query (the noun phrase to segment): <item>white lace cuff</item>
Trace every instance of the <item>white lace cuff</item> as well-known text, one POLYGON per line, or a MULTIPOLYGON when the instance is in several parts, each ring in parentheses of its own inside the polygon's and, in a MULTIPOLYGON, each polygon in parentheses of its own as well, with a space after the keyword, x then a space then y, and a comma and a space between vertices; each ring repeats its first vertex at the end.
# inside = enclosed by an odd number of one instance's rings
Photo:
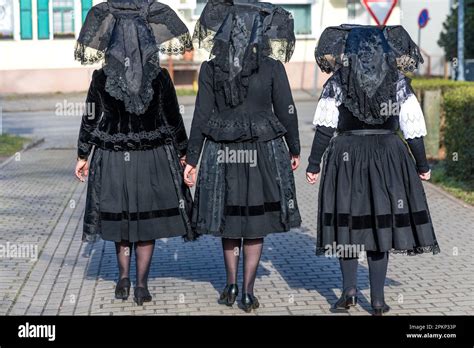
POLYGON ((318 103, 316 111, 313 122, 313 125, 318 126, 323 126, 337 128, 338 124, 339 111, 336 105, 336 98, 321 98, 318 103))
POLYGON ((400 128, 403 133, 405 139, 411 139, 419 137, 426 136, 427 132, 425 121, 422 110, 415 95, 411 95, 406 101, 401 104, 400 109, 400 115, 399 119, 400 123, 400 128))

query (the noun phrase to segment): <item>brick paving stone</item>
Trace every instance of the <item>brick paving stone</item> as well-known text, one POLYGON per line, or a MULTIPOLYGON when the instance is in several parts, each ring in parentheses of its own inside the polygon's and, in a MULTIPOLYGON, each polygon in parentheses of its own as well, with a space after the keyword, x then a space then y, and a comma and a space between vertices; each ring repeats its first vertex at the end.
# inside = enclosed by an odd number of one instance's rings
MULTIPOLYGON (((243 315, 247 315, 235 305, 231 308, 219 305, 216 300, 225 283, 225 277, 220 240, 206 235, 193 243, 185 243, 180 238, 157 241, 149 282, 153 301, 142 307, 135 306, 130 297, 128 301, 114 300, 113 294, 117 272, 113 243, 101 241, 92 244, 82 243, 81 238, 86 186, 77 182, 72 175, 75 157, 74 149, 63 148, 58 137, 42 146, 22 153, 21 161, 12 161, 0 169, 0 244, 33 244, 41 255, 36 259, 5 258, 0 265, 0 315, 243 315)), ((271 235, 265 240, 264 251, 256 283, 256 293, 262 305, 255 315, 369 315, 370 304, 367 261, 361 261, 358 274, 360 292, 359 305, 346 314, 331 313, 330 306, 340 295, 341 277, 337 259, 315 256, 317 197, 318 187, 306 185, 304 171, 314 131, 309 126, 315 103, 299 103, 300 126, 302 143, 302 167, 295 173, 299 204, 303 220, 302 228, 288 233, 271 235)), ((442 251, 438 256, 424 255, 414 257, 391 255, 386 285, 386 298, 392 308, 391 315, 474 315, 474 258, 471 253, 474 248, 474 209, 452 198, 430 184, 425 184, 430 209, 442 251)), ((185 121, 189 130, 192 107, 186 107, 185 121)), ((132 281, 136 275, 132 267, 132 281)))

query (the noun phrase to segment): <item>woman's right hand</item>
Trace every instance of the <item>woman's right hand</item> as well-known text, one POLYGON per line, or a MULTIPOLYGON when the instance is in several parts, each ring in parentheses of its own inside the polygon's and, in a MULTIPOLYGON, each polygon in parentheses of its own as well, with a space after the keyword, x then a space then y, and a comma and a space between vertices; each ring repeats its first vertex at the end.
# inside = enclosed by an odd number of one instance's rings
POLYGON ((312 185, 316 184, 317 181, 319 177, 319 173, 311 173, 307 172, 306 175, 307 182, 312 185))
POLYGON ((75 170, 75 175, 81 182, 85 182, 85 178, 88 176, 89 170, 89 164, 87 160, 82 159, 78 159, 75 170))
POLYGON ((187 164, 184 173, 184 181, 187 186, 191 188, 192 187, 195 185, 196 181, 196 176, 197 170, 196 172, 196 167, 191 165, 187 164))

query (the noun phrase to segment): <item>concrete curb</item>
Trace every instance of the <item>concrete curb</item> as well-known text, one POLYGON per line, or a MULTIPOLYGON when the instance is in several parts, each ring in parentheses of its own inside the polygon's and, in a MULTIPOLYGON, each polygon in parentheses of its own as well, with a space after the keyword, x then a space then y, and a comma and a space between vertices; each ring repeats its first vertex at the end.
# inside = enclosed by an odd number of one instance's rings
MULTIPOLYGON (((24 99, 19 98, 14 100, 2 101, 2 108, 4 113, 36 112, 46 112, 55 110, 54 105, 56 100, 52 98, 24 99)), ((317 95, 313 95, 313 91, 297 90, 293 92, 294 101, 298 102, 312 101, 316 104, 318 97, 317 95)), ((193 106, 196 100, 196 96, 178 96, 179 103, 185 106, 193 106)), ((75 96, 69 97, 70 101, 79 103, 85 101, 85 94, 83 98, 75 96)))
POLYGON ((459 204, 466 208, 470 209, 474 211, 474 207, 467 203, 457 198, 446 191, 442 188, 431 182, 423 182, 438 193, 449 199, 454 202, 458 203, 459 204))
MULTIPOLYGON (((22 149, 22 150, 19 151, 19 153, 23 153, 37 146, 45 141, 45 138, 37 138, 39 139, 34 139, 30 142, 24 145, 22 149)), ((4 167, 14 159, 16 154, 14 154, 6 159, 6 160, 0 163, 0 169, 2 169, 4 167)))

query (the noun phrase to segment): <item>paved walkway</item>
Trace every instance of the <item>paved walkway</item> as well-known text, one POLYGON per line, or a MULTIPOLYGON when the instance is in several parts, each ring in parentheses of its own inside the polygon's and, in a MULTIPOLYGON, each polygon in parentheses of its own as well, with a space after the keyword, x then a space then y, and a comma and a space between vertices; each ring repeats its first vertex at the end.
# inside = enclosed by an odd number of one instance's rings
MULTIPOLYGON (((75 159, 75 150, 61 143, 46 141, 43 145, 23 153, 19 161, 12 161, 0 168, 0 248, 12 250, 19 245, 36 245, 40 256, 36 259, 4 257, 0 262, 0 315, 151 315, 155 314, 172 315, 247 315, 237 308, 223 307, 217 304, 217 297, 225 282, 225 277, 219 239, 204 237, 193 243, 184 243, 180 238, 157 241, 150 278, 150 288, 154 300, 142 307, 136 306, 131 299, 125 302, 112 299, 117 274, 114 243, 100 241, 94 244, 81 243, 82 216, 84 211, 86 185, 78 183, 72 176, 75 159)), ((474 233, 474 209, 461 203, 428 184, 426 190, 442 253, 436 256, 426 255, 411 257, 400 255, 391 255, 386 290, 386 300, 392 306, 394 315, 420 314, 441 315, 474 314, 474 233)), ((304 182, 304 166, 297 173, 298 198, 304 222, 301 230, 270 236, 265 241, 264 252, 256 284, 256 293, 262 304, 256 315, 315 315, 330 314, 330 306, 339 296, 341 279, 337 260, 315 256, 316 207, 317 187, 311 187, 304 182)), ((308 157, 313 132, 308 123, 316 103, 299 103, 304 160, 308 157)), ((367 315, 370 308, 367 265, 365 261, 360 264, 359 285, 361 290, 360 305, 351 311, 350 315, 367 315)), ((3 114, 6 125, 14 125, 22 115, 3 114)), ((185 118, 189 127, 192 109, 188 107, 185 118)), ((78 120, 71 120, 71 127, 77 127, 78 120)))

